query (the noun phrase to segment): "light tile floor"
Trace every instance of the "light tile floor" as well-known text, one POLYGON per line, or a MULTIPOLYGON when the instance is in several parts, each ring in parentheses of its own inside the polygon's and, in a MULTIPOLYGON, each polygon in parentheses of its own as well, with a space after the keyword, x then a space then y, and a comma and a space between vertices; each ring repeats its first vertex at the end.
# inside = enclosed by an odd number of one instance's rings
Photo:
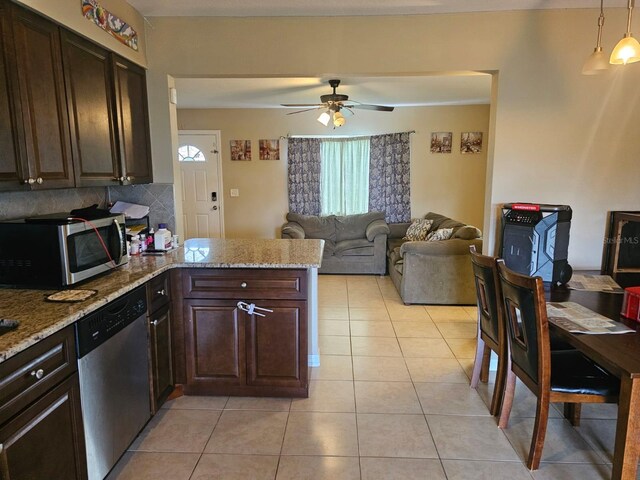
POLYGON ((215 479, 232 480, 293 479, 297 480, 470 479, 512 480, 527 479, 606 479, 610 477, 616 414, 616 405, 583 406, 581 427, 573 428, 563 418, 558 409, 552 409, 541 468, 531 474, 523 464, 529 449, 536 399, 519 383, 508 429, 501 431, 486 410, 494 384, 481 385, 476 392, 468 387, 475 346, 475 307, 404 306, 388 277, 364 276, 319 276, 319 321, 321 366, 311 371, 310 395, 309 399, 280 399, 217 397, 182 397, 167 403, 145 428, 107 479, 112 480, 196 480, 215 479))

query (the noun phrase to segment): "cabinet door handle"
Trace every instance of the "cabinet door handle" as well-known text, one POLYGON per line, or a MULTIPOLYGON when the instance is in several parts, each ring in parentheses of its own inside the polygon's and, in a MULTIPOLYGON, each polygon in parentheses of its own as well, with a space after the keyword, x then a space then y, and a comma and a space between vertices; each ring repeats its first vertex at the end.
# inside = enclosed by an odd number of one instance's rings
POLYGON ((150 322, 154 327, 158 325, 158 320, 154 320, 150 322))
POLYGON ((242 282, 240 286, 242 287, 240 288, 245 288, 247 287, 247 283, 246 282, 242 282))
POLYGON ((43 369, 39 369, 37 370, 31 371, 30 375, 33 377, 34 377, 39 380, 39 379, 43 378, 44 374, 44 370, 43 369))
POLYGON ((132 177, 130 176, 126 176, 126 181, 131 181, 132 179, 132 177))
POLYGON ((41 184, 43 183, 43 179, 41 177, 37 177, 36 182, 36 183, 41 184))
POLYGON ((33 185, 36 181, 35 179, 30 177, 23 182, 24 184, 33 185))
POLYGON ((163 289, 159 290, 156 293, 162 296, 165 296, 166 295, 166 291, 163 289))

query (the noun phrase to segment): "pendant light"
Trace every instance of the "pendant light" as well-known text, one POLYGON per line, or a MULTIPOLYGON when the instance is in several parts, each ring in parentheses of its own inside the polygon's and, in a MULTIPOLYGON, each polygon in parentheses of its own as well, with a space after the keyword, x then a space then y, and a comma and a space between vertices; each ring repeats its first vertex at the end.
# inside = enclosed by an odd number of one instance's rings
POLYGON ((585 62, 582 70, 582 74, 587 75, 594 75, 603 72, 609 68, 609 63, 601 45, 602 31, 605 19, 603 11, 603 0, 601 0, 600 13, 598 20, 598 27, 597 44, 593 53, 589 56, 585 62))
POLYGON ((338 111, 337 110, 334 114, 333 119, 333 123, 335 127, 339 127, 343 126, 346 122, 346 120, 342 114, 338 111))
POLYGON ((610 60, 610 64, 623 64, 623 65, 640 61, 640 43, 631 35, 631 28, 632 12, 634 4, 634 0, 628 0, 628 13, 627 30, 623 37, 615 47, 611 55, 610 60))
POLYGON ((331 118, 329 113, 328 112, 324 112, 318 117, 317 121, 326 126, 328 125, 329 121, 331 118))

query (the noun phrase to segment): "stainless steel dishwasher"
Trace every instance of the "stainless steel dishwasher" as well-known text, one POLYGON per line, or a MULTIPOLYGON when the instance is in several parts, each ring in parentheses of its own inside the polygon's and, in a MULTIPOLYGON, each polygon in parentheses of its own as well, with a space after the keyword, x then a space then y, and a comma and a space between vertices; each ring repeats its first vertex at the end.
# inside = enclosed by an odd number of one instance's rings
POLYGON ((102 480, 112 468, 150 418, 150 391, 148 361, 148 345, 146 323, 147 306, 144 285, 79 320, 76 324, 76 332, 81 401, 86 444, 89 480, 102 480))

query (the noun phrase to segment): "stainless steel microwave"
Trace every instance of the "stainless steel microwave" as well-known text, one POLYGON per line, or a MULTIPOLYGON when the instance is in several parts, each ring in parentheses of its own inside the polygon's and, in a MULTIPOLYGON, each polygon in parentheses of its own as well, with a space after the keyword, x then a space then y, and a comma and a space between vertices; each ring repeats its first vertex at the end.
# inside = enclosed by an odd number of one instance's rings
POLYGON ((38 288, 59 288, 73 285, 125 264, 129 261, 126 245, 125 219, 123 215, 112 215, 88 220, 61 213, 0 222, 0 285, 11 287, 38 288))

